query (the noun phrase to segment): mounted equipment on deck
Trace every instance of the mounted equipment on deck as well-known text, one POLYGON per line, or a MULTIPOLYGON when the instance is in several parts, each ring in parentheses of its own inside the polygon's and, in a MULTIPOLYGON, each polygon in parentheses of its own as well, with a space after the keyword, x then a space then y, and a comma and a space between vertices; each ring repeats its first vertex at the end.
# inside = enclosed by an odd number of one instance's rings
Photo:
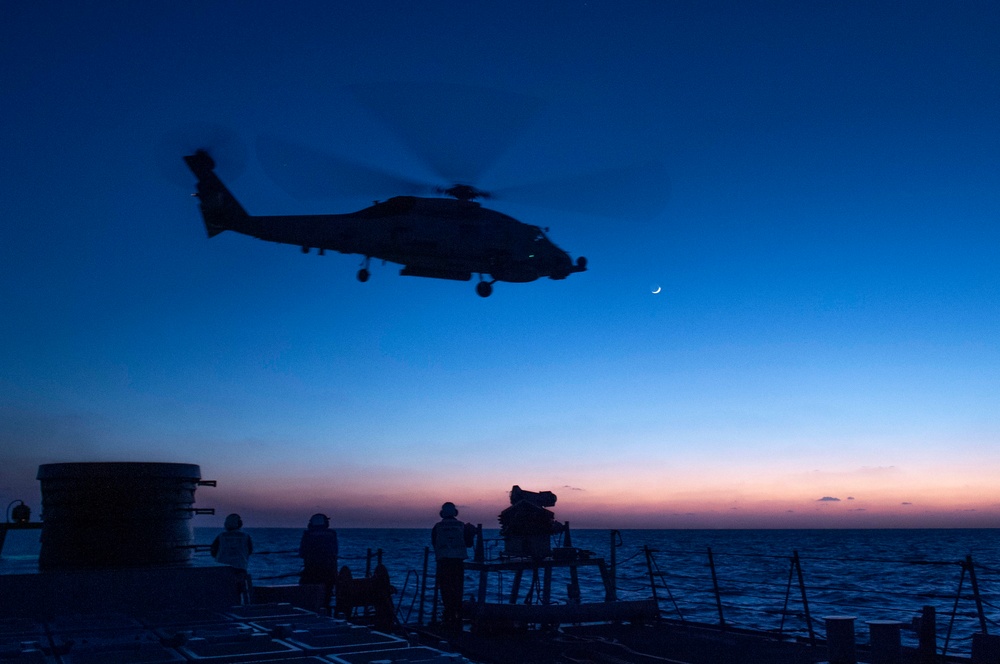
POLYGON ((513 485, 510 494, 511 506, 500 513, 499 518, 501 527, 500 532, 505 542, 506 556, 514 558, 525 558, 542 559, 551 555, 551 536, 565 532, 565 526, 554 519, 554 513, 544 508, 556 505, 557 496, 550 491, 536 492, 523 490, 517 485, 513 485))
POLYGON ((514 485, 510 492, 511 505, 498 516, 506 550, 495 560, 486 560, 482 546, 478 546, 475 560, 465 562, 466 572, 478 572, 479 579, 477 600, 466 605, 465 613, 472 620, 473 628, 489 632, 512 628, 523 628, 530 624, 550 625, 602 621, 621 621, 642 622, 658 617, 656 600, 620 601, 616 598, 615 570, 591 552, 572 547, 569 524, 556 521, 553 512, 545 508, 554 506, 558 497, 550 491, 531 492, 514 485), (597 571, 606 594, 603 602, 582 602, 578 574, 597 571), (509 594, 495 602, 487 602, 490 573, 502 574, 512 571, 509 594), (554 599, 552 590, 564 584, 567 596, 562 600, 554 599), (562 547, 551 547, 551 537, 562 534, 562 547))

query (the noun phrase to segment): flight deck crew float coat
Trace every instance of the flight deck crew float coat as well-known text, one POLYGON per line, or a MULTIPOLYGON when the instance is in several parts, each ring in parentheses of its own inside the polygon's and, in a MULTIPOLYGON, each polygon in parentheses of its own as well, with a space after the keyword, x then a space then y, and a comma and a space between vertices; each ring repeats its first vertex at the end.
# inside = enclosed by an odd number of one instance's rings
POLYGON ((251 538, 246 534, 238 530, 231 530, 219 534, 214 541, 211 548, 211 553, 217 562, 241 569, 246 570, 253 547, 251 538))
POLYGON ((433 540, 436 560, 449 559, 466 560, 468 556, 466 541, 466 525, 454 518, 446 518, 434 526, 433 540))

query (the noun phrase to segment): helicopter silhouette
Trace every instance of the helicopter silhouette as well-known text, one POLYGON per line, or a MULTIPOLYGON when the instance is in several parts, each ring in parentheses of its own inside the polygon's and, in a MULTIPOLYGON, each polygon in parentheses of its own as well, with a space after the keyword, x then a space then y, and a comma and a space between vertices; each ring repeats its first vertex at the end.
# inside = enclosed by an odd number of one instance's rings
POLYGON ((495 282, 530 282, 544 277, 560 280, 587 269, 587 259, 581 256, 575 262, 549 239, 541 228, 521 222, 505 214, 483 207, 476 199, 489 197, 489 193, 465 184, 454 184, 436 191, 449 197, 397 196, 355 212, 339 214, 279 216, 255 216, 248 213, 215 173, 215 161, 206 150, 200 149, 182 158, 197 179, 197 197, 209 239, 227 230, 268 241, 299 246, 304 254, 316 249, 321 256, 327 251, 362 255, 364 259, 356 278, 362 283, 370 278, 369 264, 372 258, 402 265, 400 275, 466 281, 479 274, 476 293, 483 298, 491 296, 495 282))

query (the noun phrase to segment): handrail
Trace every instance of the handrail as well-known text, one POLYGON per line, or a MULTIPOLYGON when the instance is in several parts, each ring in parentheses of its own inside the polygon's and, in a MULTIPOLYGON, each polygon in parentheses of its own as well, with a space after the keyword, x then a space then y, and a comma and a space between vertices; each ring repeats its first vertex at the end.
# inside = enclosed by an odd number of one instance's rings
MULTIPOLYGON (((779 638, 786 633, 786 618, 797 616, 805 621, 804 628, 812 642, 817 638, 812 623, 812 605, 829 606, 842 613, 847 608, 851 613, 868 613, 872 618, 885 616, 884 610, 868 602, 858 607, 845 607, 843 599, 830 598, 830 593, 853 593, 864 597, 864 589, 849 583, 830 585, 806 585, 804 568, 808 563, 832 561, 840 563, 901 565, 945 568, 959 565, 961 572, 956 592, 945 592, 940 579, 930 582, 928 589, 915 592, 879 590, 879 597, 900 597, 924 602, 933 598, 953 600, 941 653, 943 657, 957 639, 952 636, 959 617, 971 617, 958 611, 964 600, 974 602, 979 631, 987 633, 989 623, 998 624, 986 616, 984 607, 999 608, 983 598, 977 571, 1000 572, 974 563, 970 554, 962 561, 881 559, 877 558, 843 558, 803 557, 795 550, 791 556, 733 552, 720 552, 709 546, 705 552, 709 578, 689 573, 666 573, 661 571, 658 558, 682 554, 686 567, 691 565, 691 551, 678 550, 663 552, 644 546, 641 550, 646 556, 646 576, 654 599, 658 602, 665 601, 664 590, 670 591, 670 582, 680 582, 684 587, 703 582, 716 614, 718 628, 725 629, 738 625, 732 621, 733 611, 744 616, 748 613, 776 614, 781 616, 775 633, 779 638), (751 558, 789 561, 788 574, 784 583, 765 579, 748 580, 727 578, 718 561, 728 558, 751 558), (793 584, 798 585, 801 602, 801 612, 791 610, 793 584), (775 604, 770 604, 766 590, 782 588, 781 594, 772 596, 775 604), (968 572, 970 592, 965 592, 965 576, 968 572)), ((708 614, 708 607, 703 604, 703 613, 708 614)), ((748 628, 761 629, 759 623, 748 628)), ((773 574, 773 565, 765 565, 762 569, 771 568, 773 574)), ((688 589, 688 598, 696 596, 688 589)))
POLYGON ((808 630, 809 634, 810 642, 815 645, 815 636, 812 623, 804 579, 798 551, 795 551, 793 555, 793 566, 797 572, 803 607, 808 630))
POLYGON ((714 559, 711 546, 707 548, 708 559, 716 602, 719 618, 719 623, 721 628, 725 629, 726 625, 721 598, 714 559))

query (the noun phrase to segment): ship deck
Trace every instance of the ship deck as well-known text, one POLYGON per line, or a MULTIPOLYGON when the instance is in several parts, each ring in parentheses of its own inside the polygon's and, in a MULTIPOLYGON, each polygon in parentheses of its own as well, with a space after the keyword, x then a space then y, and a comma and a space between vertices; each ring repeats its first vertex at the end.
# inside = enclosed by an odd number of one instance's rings
MULTIPOLYGON (((560 662, 622 664, 814 664, 830 660, 827 644, 788 639, 780 640, 769 634, 742 630, 722 630, 712 627, 658 620, 642 624, 607 623, 564 626, 557 630, 533 630, 492 634, 425 629, 420 632, 425 643, 442 645, 458 650, 468 659, 485 664, 538 664, 560 662)), ((904 647, 894 664, 925 664, 916 650, 904 647)), ((868 646, 857 644, 857 662, 877 662, 868 646)), ((935 655, 931 662, 971 662, 968 658, 935 655)))

